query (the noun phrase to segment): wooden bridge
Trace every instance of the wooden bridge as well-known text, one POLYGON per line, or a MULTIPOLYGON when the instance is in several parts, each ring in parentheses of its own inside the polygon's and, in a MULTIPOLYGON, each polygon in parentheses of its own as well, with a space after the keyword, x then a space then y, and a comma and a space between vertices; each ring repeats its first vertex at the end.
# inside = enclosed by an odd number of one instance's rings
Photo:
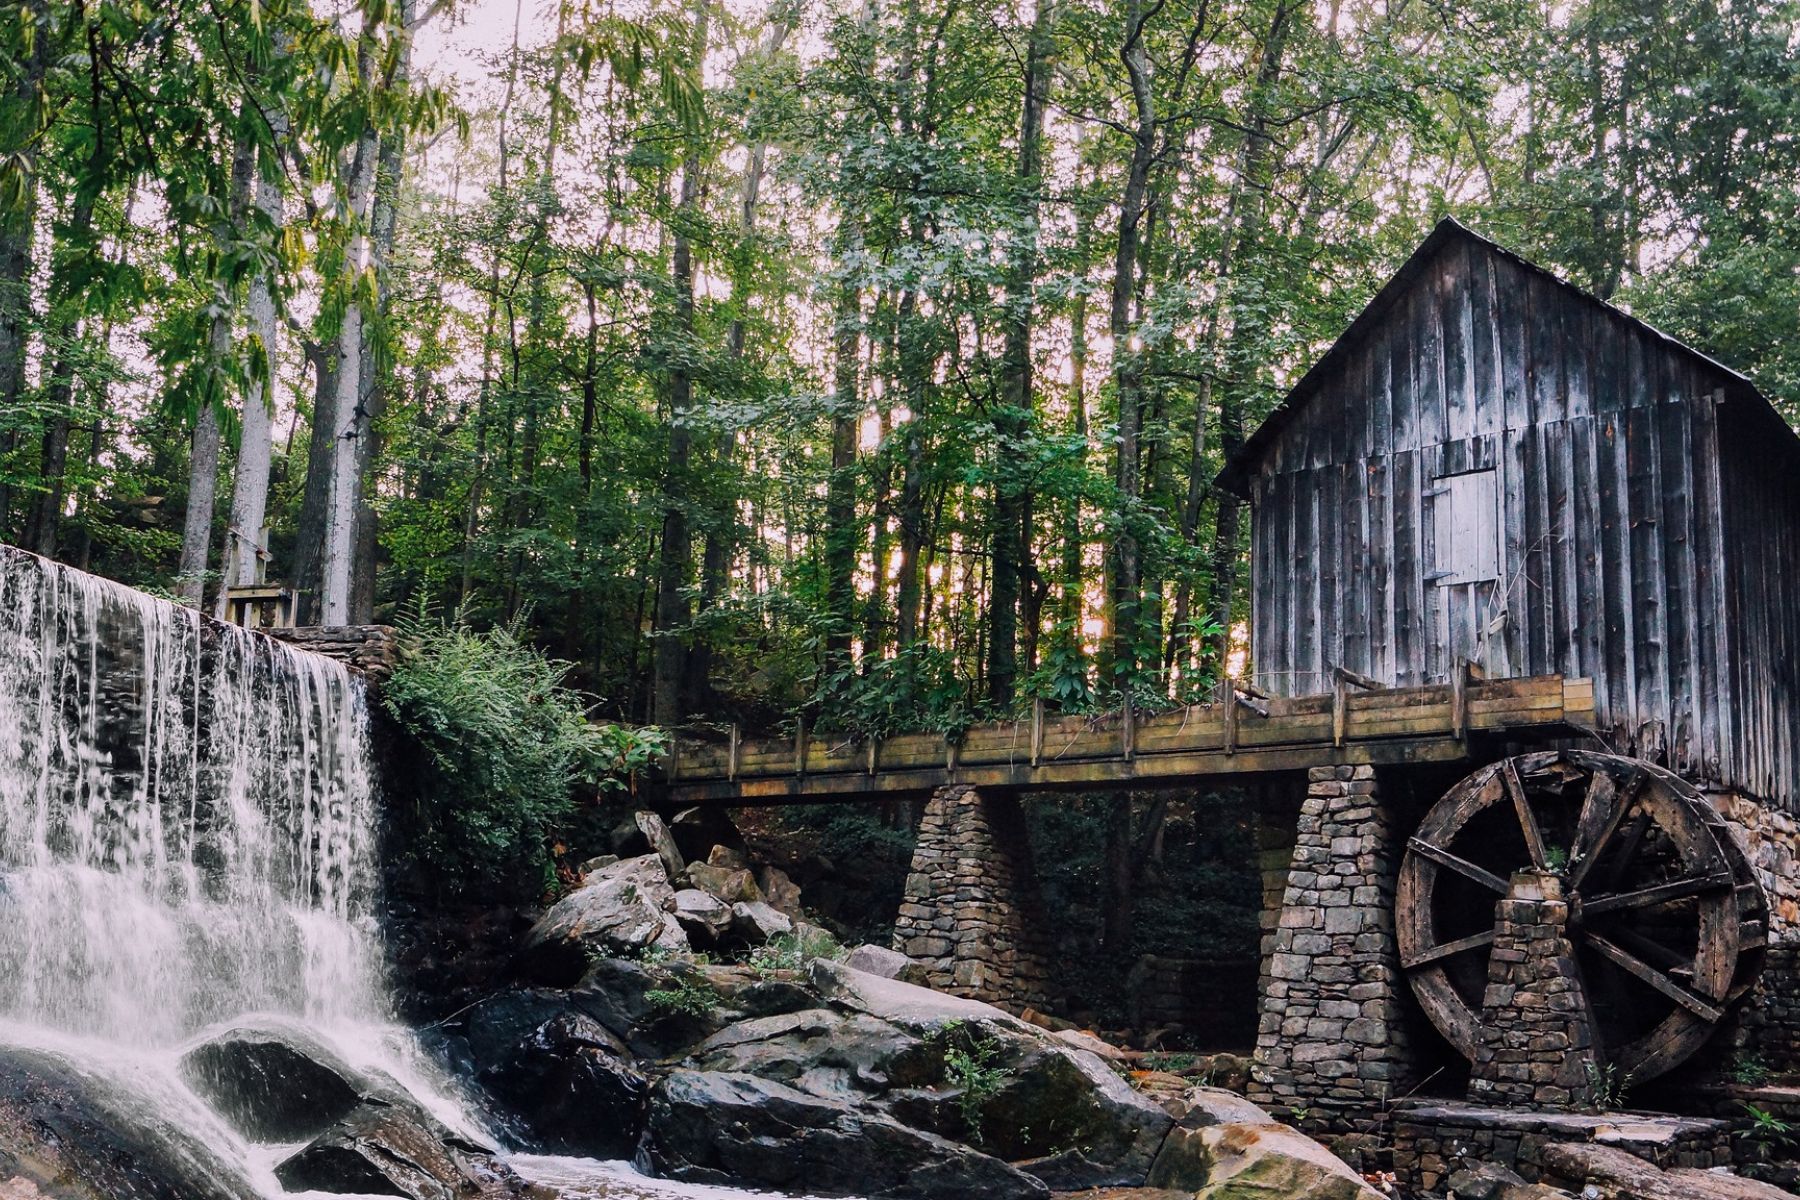
POLYGON ((722 744, 678 740, 665 763, 665 777, 673 803, 759 805, 924 795, 951 784, 1018 791, 1158 787, 1331 765, 1407 765, 1468 760, 1472 740, 1567 738, 1592 732, 1594 693, 1591 681, 1555 675, 1485 681, 1466 671, 1449 685, 1383 689, 1349 672, 1338 671, 1333 692, 1297 697, 1270 697, 1233 690, 1231 700, 1145 715, 1126 710, 1097 716, 1047 714, 1040 703, 1027 718, 973 726, 956 739, 930 733, 858 741, 841 735, 799 733, 791 738, 743 740, 734 728, 722 744))

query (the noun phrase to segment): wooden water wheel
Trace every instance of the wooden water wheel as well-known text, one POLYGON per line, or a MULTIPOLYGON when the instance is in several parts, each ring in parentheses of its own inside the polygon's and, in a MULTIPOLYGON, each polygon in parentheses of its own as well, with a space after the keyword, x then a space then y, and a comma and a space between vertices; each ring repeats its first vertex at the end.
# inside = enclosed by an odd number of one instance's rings
POLYGON ((1728 1008, 1752 986, 1762 965, 1767 901, 1724 821, 1691 785, 1668 771, 1640 761, 1599 753, 1564 751, 1528 754, 1492 764, 1462 780, 1431 808, 1407 845, 1397 885, 1397 931, 1402 967, 1433 1025, 1471 1060, 1480 1040, 1488 951, 1495 938, 1496 905, 1517 869, 1558 873, 1569 903, 1569 935, 1604 1059, 1623 1076, 1640 1083, 1675 1067, 1704 1043, 1728 1008))

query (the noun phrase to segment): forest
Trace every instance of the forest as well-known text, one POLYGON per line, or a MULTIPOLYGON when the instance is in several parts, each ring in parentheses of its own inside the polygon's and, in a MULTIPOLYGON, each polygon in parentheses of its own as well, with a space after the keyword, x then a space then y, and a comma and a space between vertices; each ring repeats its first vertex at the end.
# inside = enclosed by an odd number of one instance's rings
POLYGON ((1242 649, 1244 510, 1214 479, 1224 461, 1440 216, 1451 215, 1743 371, 1800 418, 1800 4, 1725 0, 1031 0, 8 0, 0 37, 0 540, 213 610, 227 587, 281 582, 311 625, 440 618, 510 634, 567 664, 597 716, 635 723, 810 721, 859 733, 957 726, 1041 698, 1062 709, 1177 703, 1205 693, 1242 649), (478 47, 472 71, 450 72, 429 51, 455 36, 478 47))

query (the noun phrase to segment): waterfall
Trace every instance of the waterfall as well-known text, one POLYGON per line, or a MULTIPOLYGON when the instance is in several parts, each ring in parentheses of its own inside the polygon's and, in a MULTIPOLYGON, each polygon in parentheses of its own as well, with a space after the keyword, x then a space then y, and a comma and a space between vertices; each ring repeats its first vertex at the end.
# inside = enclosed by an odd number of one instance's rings
MULTIPOLYGON (((179 1061, 195 1041, 232 1024, 292 1024, 359 1070, 400 1086, 448 1128, 487 1141, 478 1121, 389 1013, 376 915, 375 801, 364 687, 342 665, 111 582, 0 545, 0 1048, 49 1053, 106 1092, 109 1103, 215 1178, 231 1177, 227 1193, 285 1197, 272 1169, 293 1148, 249 1145, 187 1085, 179 1061)), ((643 1200, 745 1196, 728 1190, 645 1180, 624 1163, 515 1157, 519 1169, 565 1200, 643 1200)))
POLYGON ((98 578, 0 547, 0 1014, 17 1022, 138 1047, 171 1046, 207 1026, 247 1012, 282 1014, 323 1026, 380 1021, 383 1011, 374 915, 373 793, 363 690, 342 666, 98 578))

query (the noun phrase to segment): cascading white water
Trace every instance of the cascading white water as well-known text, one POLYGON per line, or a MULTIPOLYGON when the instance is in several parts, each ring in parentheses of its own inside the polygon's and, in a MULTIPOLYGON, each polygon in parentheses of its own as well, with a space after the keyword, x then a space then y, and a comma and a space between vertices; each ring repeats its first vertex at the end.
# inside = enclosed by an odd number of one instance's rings
MULTIPOLYGON (((194 611, 0 545, 0 1045, 48 1052, 108 1088, 136 1120, 170 1131, 183 1155, 199 1151, 239 1174, 234 1189, 282 1195, 272 1170, 278 1148, 249 1146, 194 1094, 179 1071, 180 1053, 203 1031, 246 1019, 291 1021, 358 1068, 394 1079, 452 1129, 479 1133, 443 1078, 423 1064, 388 1012, 375 910, 374 794, 364 690, 340 664, 198 616, 194 611)), ((520 1168, 569 1200, 649 1200, 750 1195, 644 1179, 625 1164, 518 1158, 520 1168)))
POLYGON ((373 918, 373 802, 362 690, 340 665, 231 627, 202 621, 196 612, 17 552, 0 552, 0 1014, 21 1022, 142 1047, 173 1044, 206 1026, 246 1012, 284 1013, 321 1026, 382 1020, 378 944, 373 918))

